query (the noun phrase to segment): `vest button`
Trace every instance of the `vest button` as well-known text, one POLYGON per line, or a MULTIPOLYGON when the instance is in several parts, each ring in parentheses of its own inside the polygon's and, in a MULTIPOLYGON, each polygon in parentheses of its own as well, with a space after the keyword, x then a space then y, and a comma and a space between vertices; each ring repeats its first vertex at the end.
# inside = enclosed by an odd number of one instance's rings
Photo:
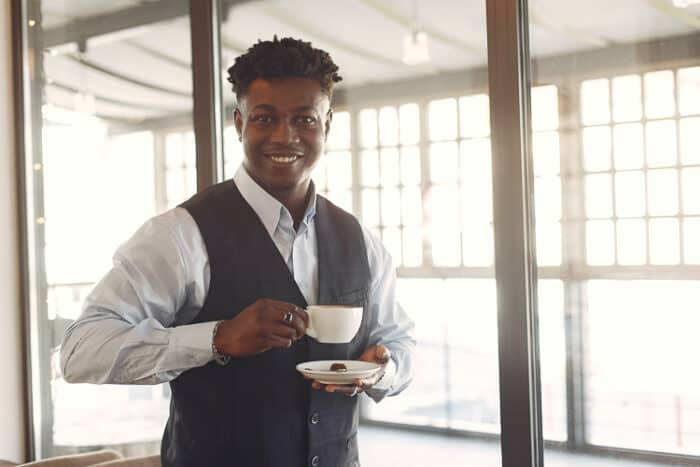
POLYGON ((317 467, 319 464, 320 460, 319 456, 314 456, 311 460, 311 464, 313 467, 317 467))
POLYGON ((318 413, 313 413, 311 417, 310 418, 310 423, 316 425, 314 424, 318 424, 320 420, 320 417, 318 413))

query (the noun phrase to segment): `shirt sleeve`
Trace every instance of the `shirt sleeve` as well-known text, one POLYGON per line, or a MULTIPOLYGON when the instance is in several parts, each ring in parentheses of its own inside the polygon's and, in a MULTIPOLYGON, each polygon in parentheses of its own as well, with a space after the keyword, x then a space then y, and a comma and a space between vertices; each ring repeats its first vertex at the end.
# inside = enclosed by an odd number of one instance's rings
POLYGON ((384 376, 373 388, 366 392, 376 403, 387 396, 396 395, 405 389, 412 380, 413 370, 413 356, 416 345, 414 330, 415 326, 413 321, 397 301, 396 296, 396 285, 397 281, 392 259, 385 246, 363 226, 363 231, 367 248, 371 277, 371 283, 368 301, 370 313, 370 325, 369 346, 382 344, 391 351, 391 360, 386 366, 384 376))
POLYGON ((112 268, 95 287, 87 298, 80 317, 66 329, 61 348, 61 367, 64 379, 69 382, 124 384, 156 384, 172 380, 185 370, 206 364, 213 358, 211 343, 214 323, 189 324, 201 309, 209 286, 210 272, 206 249, 196 224, 187 211, 181 208, 175 208, 146 222, 128 241, 119 247, 114 255, 112 268))

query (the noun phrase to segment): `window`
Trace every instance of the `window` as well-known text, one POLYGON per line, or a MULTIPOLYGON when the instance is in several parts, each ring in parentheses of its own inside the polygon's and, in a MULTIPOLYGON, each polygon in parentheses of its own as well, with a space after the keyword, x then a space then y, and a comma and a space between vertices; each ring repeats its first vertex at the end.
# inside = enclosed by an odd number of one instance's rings
POLYGON ((157 452, 169 405, 169 389, 163 386, 69 385, 62 379, 57 352, 66 326, 80 314, 83 303, 93 286, 111 266, 113 252, 148 218, 182 202, 196 191, 194 145, 191 121, 192 97, 189 18, 186 6, 177 15, 177 8, 162 17, 152 17, 147 27, 127 27, 115 35, 110 15, 120 13, 120 7, 133 6, 131 21, 142 21, 143 9, 128 2, 99 5, 41 1, 24 3, 29 26, 26 54, 35 71, 27 78, 32 98, 26 104, 33 125, 27 135, 29 170, 26 175, 31 281, 32 393, 38 456, 46 457, 108 446, 129 454, 157 452), (80 48, 70 38, 96 22, 103 26, 99 34, 85 33, 80 48), (161 71, 157 76, 147 73, 155 68, 161 71))

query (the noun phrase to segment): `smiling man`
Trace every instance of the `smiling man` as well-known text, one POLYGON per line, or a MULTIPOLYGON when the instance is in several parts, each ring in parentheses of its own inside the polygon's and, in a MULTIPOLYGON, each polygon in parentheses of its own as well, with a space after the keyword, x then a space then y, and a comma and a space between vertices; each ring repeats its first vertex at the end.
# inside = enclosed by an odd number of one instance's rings
POLYGON ((67 329, 60 356, 65 380, 72 382, 147 384, 170 382, 172 393, 170 415, 162 443, 162 466, 358 466, 358 393, 365 392, 376 401, 404 390, 411 378, 411 356, 414 349, 413 324, 395 300, 396 277, 387 250, 355 218, 316 193, 310 174, 322 156, 332 120, 331 101, 333 85, 341 79, 330 56, 305 41, 276 38, 257 42, 229 68, 229 79, 238 98, 234 121, 246 155, 233 179, 210 187, 174 209, 151 219, 115 253, 113 267, 88 297, 81 317, 67 329), (303 309, 312 304, 363 306, 362 325, 353 340, 346 344, 322 344, 305 335, 309 317, 303 309), (327 385, 305 380, 294 369, 298 363, 313 360, 350 360, 354 359, 380 363, 384 370, 369 380, 357 380, 351 385, 327 385))

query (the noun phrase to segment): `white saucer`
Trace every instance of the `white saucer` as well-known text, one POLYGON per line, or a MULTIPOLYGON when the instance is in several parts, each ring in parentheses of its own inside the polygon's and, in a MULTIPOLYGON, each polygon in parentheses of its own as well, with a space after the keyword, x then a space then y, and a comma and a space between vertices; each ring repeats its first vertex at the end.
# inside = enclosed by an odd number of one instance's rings
POLYGON ((375 363, 353 360, 322 360, 318 361, 303 362, 297 365, 296 369, 307 377, 318 381, 324 384, 353 384, 354 380, 368 378, 372 376, 379 371, 382 367, 375 363), (333 363, 339 363, 345 365, 348 371, 331 371, 330 368, 333 363))

